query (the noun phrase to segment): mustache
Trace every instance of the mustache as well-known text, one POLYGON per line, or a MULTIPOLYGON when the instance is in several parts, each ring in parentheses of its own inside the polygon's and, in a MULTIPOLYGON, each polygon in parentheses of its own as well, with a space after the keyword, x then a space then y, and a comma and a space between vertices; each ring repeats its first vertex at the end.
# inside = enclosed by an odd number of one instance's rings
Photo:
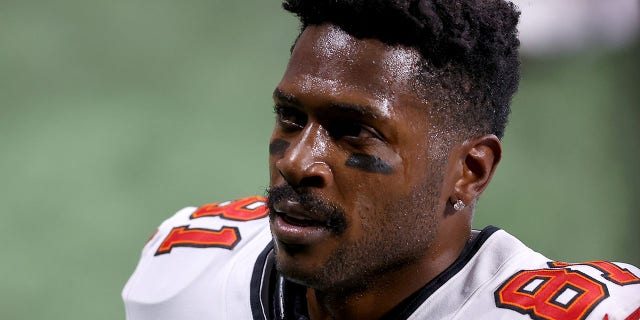
POLYGON ((277 186, 272 186, 267 189, 267 205, 270 211, 269 215, 273 218, 276 212, 273 206, 276 203, 286 201, 297 202, 307 211, 311 213, 319 219, 326 222, 325 227, 329 229, 336 234, 341 234, 347 229, 347 222, 345 210, 339 206, 328 202, 314 195, 306 189, 295 189, 288 184, 284 184, 277 186))

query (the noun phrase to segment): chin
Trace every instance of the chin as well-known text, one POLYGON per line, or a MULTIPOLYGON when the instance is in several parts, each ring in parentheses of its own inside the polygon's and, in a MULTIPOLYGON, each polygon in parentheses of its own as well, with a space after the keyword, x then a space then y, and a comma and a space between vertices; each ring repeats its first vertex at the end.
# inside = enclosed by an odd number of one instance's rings
POLYGON ((291 248, 282 244, 276 245, 275 260, 276 258, 276 268, 287 280, 300 285, 320 291, 339 291, 345 293, 349 292, 354 293, 359 292, 367 288, 372 280, 367 275, 366 270, 358 274, 349 271, 351 266, 340 261, 336 261, 335 257, 331 257, 326 261, 319 261, 316 256, 306 256, 304 252, 297 251, 297 254, 291 254, 291 248))
POLYGON ((288 280, 297 284, 303 285, 307 287, 316 287, 318 284, 314 270, 311 269, 302 264, 295 261, 295 258, 290 257, 283 257, 283 253, 276 253, 276 269, 288 280))
POLYGON ((313 261, 314 256, 307 255, 305 248, 298 246, 291 246, 280 243, 276 245, 275 256, 276 268, 287 280, 307 287, 319 289, 322 288, 328 288, 334 285, 331 281, 327 281, 326 276, 328 273, 324 266, 319 266, 317 261, 313 261))

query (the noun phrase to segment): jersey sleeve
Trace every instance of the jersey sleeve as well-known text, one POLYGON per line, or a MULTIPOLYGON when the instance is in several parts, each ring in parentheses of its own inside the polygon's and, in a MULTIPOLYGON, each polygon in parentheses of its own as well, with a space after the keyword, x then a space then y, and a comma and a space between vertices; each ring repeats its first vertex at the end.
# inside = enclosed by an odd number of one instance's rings
POLYGON ((413 320, 428 319, 477 320, 640 320, 640 269, 630 264, 602 261, 571 263, 553 261, 541 254, 529 248, 517 239, 503 230, 498 230, 490 235, 461 269, 425 300, 408 319, 413 320))
POLYGON ((499 307, 513 310, 523 315, 527 315, 534 319, 565 320, 571 319, 592 320, 640 320, 640 269, 632 265, 618 262, 598 261, 576 263, 548 262, 542 269, 522 270, 515 273, 506 280, 495 293, 496 302, 499 307))
POLYGON ((640 320, 640 269, 630 264, 618 262, 596 261, 579 263, 561 263, 557 262, 549 263, 550 267, 563 266, 575 273, 580 272, 590 278, 594 284, 601 284, 604 290, 602 302, 594 306, 593 311, 586 316, 585 319, 592 320, 612 320, 616 319, 627 320, 640 320))
POLYGON ((271 240, 267 217, 268 213, 265 199, 261 197, 249 197, 238 200, 204 205, 198 208, 188 207, 181 210, 161 224, 157 231, 143 248, 140 260, 134 272, 124 287, 122 294, 125 306, 127 320, 212 319, 251 319, 250 294, 250 281, 256 259, 271 240))

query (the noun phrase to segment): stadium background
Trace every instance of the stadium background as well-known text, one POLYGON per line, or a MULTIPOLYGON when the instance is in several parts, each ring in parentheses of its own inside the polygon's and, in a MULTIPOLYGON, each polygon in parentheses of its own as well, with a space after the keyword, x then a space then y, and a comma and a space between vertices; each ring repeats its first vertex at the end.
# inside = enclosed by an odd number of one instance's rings
MULTIPOLYGON (((70 0, 37 2, 0 0, 0 241, 2 252, 0 267, 0 319, 119 319, 124 317, 120 291, 136 264, 141 247, 158 224, 181 207, 263 193, 267 183, 267 143, 273 122, 271 92, 282 74, 297 27, 297 20, 280 10, 278 1, 88 1, 70 0)), ((523 76, 504 143, 504 159, 491 186, 480 202, 474 225, 479 228, 489 224, 500 226, 551 258, 575 261, 602 259, 640 264, 638 202, 640 195, 638 126, 640 51, 637 43, 624 48, 592 50, 543 58, 523 57, 523 76)))

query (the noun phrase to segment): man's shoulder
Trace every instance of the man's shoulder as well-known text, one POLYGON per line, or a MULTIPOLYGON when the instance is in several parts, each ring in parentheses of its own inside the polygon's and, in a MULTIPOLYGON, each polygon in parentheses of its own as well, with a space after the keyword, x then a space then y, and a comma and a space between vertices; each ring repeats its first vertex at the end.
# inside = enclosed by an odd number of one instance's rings
POLYGON ((268 224, 268 211, 265 197, 253 196, 231 201, 212 203, 197 207, 184 208, 162 223, 143 249, 137 268, 127 283, 122 293, 125 304, 128 319, 176 319, 227 318, 250 318, 249 297, 250 279, 258 257, 271 241, 271 237, 268 224), (184 310, 189 310, 189 315, 183 314, 184 310))
POLYGON ((554 261, 531 249, 505 231, 491 227, 486 229, 476 237, 475 243, 459 260, 460 264, 453 274, 436 282, 443 283, 432 294, 426 295, 409 319, 435 318, 440 319, 567 319, 600 320, 607 319, 640 320, 640 269, 632 265, 618 262, 597 261, 570 263, 554 261))
POLYGON ((571 263, 554 261, 547 261, 544 265, 518 269, 504 274, 491 288, 496 306, 500 308, 512 310, 523 315, 528 315, 535 319, 615 319, 640 320, 640 269, 630 264, 598 260, 592 261, 571 263))
POLYGON ((188 207, 181 210, 161 224, 157 232, 148 243, 147 247, 155 248, 154 256, 168 254, 177 248, 216 248, 225 249, 229 252, 234 252, 237 246, 244 247, 242 242, 248 242, 255 234, 264 230, 268 213, 265 198, 258 196, 252 196, 235 200, 205 204, 199 207, 188 207))
POLYGON ((463 271, 458 283, 463 292, 473 291, 462 295, 461 305, 454 313, 454 319, 462 319, 473 313, 479 319, 599 319, 626 319, 640 320, 640 269, 630 264, 602 260, 572 263, 554 261, 531 249, 503 230, 499 230, 489 237, 463 271), (474 284, 474 288, 467 287, 474 284))
MULTIPOLYGON (((640 268, 627 263, 599 260, 580 262, 569 262, 553 261, 527 248, 507 262, 511 266, 505 266, 497 280, 491 287, 497 287, 493 290, 495 303, 499 307, 513 310, 519 313, 529 315, 534 318, 565 319, 640 319, 640 268)), ((507 235, 505 240, 513 236, 507 235)))

